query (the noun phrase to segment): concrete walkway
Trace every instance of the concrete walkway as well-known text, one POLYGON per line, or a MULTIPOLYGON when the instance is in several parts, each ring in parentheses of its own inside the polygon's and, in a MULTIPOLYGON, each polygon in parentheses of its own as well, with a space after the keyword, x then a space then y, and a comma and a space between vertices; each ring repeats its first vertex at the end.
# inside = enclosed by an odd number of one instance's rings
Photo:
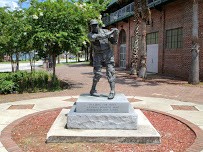
MULTIPOLYGON (((124 71, 116 70, 117 77, 116 82, 116 92, 125 94, 129 99, 134 107, 160 111, 180 117, 192 123, 203 130, 203 86, 194 86, 188 85, 186 81, 173 80, 169 78, 161 77, 152 77, 144 81, 139 79, 134 78, 130 76, 124 71)), ((0 135, 3 129, 14 121, 27 115, 46 110, 56 108, 71 106, 73 105, 73 100, 83 93, 88 93, 91 87, 92 79, 93 75, 91 66, 78 64, 76 65, 64 66, 60 66, 56 68, 57 75, 60 79, 65 81, 71 84, 71 89, 67 89, 62 91, 55 92, 37 93, 30 93, 6 95, 0 95, 0 135), (23 108, 23 105, 32 107, 29 109, 23 108)), ((102 79, 99 83, 97 89, 99 93, 109 92, 109 85, 105 77, 105 70, 103 70, 104 77, 102 79)), ((0 152, 5 152, 7 151, 2 143, 0 142, 0 152)), ((203 146, 203 137, 202 142, 198 145, 203 146)))
MULTIPOLYGON (((14 121, 27 115, 46 110, 63 107, 72 106, 74 102, 73 103, 73 98, 78 98, 78 96, 63 96, 59 97, 51 97, 35 99, 12 102, 4 103, 0 104, 0 135, 4 128, 14 121), (26 106, 30 105, 34 107, 27 109, 23 109, 23 105, 26 106), (22 109, 20 109, 16 108, 20 105, 22 109)), ((149 109, 153 110, 160 111, 177 116, 181 117, 181 118, 185 119, 199 127, 203 130, 203 105, 201 104, 194 103, 190 102, 183 102, 175 100, 170 99, 158 98, 149 97, 131 96, 127 96, 127 97, 133 106, 137 108, 149 109)), ((7 152, 7 151, 2 143, 0 141, 0 152, 7 152)))

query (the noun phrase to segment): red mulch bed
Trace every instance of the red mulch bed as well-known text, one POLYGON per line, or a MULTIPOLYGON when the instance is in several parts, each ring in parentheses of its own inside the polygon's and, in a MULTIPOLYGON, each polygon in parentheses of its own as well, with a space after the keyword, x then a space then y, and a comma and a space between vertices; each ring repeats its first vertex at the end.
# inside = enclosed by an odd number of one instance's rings
POLYGON ((21 149, 26 152, 87 152, 85 151, 92 152, 138 152, 143 151, 141 152, 156 151, 165 152, 165 151, 169 152, 184 151, 193 144, 196 137, 194 132, 183 123, 173 118, 166 115, 160 114, 155 112, 147 111, 142 110, 143 112, 158 131, 161 135, 161 144, 119 144, 97 143, 49 143, 47 144, 45 143, 46 135, 49 129, 61 110, 53 110, 55 111, 44 112, 44 113, 29 117, 13 128, 12 133, 12 138, 21 149))

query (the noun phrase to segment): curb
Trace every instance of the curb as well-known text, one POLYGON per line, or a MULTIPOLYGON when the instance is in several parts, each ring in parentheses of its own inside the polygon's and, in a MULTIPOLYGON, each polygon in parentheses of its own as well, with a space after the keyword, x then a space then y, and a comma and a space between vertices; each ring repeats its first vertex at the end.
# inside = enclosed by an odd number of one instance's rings
MULTIPOLYGON (((34 113, 35 114, 30 114, 28 115, 18 119, 13 122, 4 128, 1 133, 0 137, 0 141, 5 148, 8 152, 23 152, 13 140, 12 137, 12 129, 17 125, 27 118, 30 118, 28 117, 33 116, 44 113, 44 112, 55 111, 63 108, 65 107, 60 107, 62 108, 56 108, 42 111, 34 113)), ((66 106, 65 108, 67 108, 66 106)))

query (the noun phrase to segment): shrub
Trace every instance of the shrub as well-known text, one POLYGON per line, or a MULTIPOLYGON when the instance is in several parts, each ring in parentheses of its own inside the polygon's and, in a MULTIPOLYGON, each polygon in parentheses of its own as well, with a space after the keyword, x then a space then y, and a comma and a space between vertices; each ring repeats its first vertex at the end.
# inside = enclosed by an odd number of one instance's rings
POLYGON ((0 73, 0 93, 12 93, 13 91, 17 91, 18 93, 29 92, 45 91, 50 90, 52 91, 61 89, 60 84, 60 82, 56 76, 55 81, 53 81, 53 76, 47 72, 45 71, 38 71, 30 73, 31 72, 23 71, 19 71, 15 73, 0 73))
POLYGON ((16 86, 14 82, 12 81, 4 80, 6 81, 0 81, 0 94, 5 94, 12 93, 16 90, 16 86))
POLYGON ((49 89, 50 90, 55 91, 56 90, 60 90, 61 89, 60 82, 57 77, 54 78, 52 74, 51 79, 51 83, 49 89))
POLYGON ((0 82, 2 82, 6 80, 7 80, 11 79, 9 77, 9 73, 1 73, 0 76, 0 82))

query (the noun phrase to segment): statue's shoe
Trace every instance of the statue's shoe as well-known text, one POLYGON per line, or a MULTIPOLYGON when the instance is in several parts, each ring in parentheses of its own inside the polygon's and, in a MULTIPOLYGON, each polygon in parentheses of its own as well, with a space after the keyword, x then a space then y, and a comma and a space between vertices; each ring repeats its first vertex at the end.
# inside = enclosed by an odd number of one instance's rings
POLYGON ((110 92, 108 96, 108 99, 113 99, 115 95, 115 92, 110 92))
POLYGON ((91 90, 90 93, 91 96, 99 97, 101 95, 99 94, 98 94, 96 90, 91 90))

